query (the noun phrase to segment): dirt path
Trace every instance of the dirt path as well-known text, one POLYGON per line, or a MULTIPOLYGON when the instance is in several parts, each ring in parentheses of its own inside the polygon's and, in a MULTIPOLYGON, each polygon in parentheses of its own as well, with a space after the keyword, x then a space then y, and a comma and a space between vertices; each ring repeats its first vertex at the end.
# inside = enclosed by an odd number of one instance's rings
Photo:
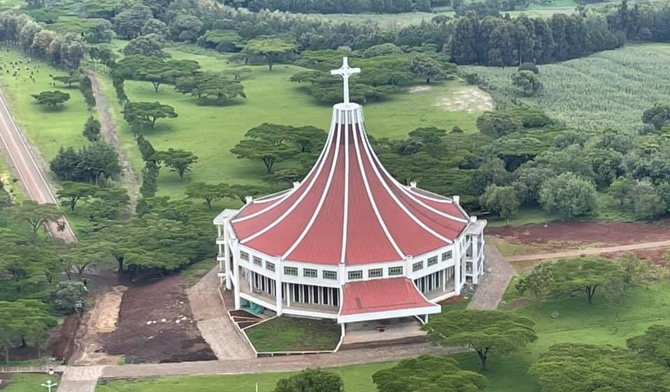
POLYGON ((507 261, 511 262, 526 261, 543 260, 564 258, 577 257, 584 255, 591 255, 613 253, 630 251, 642 249, 646 249, 666 247, 670 247, 670 240, 665 241, 649 242, 609 247, 591 248, 552 253, 516 256, 507 258, 507 261))
POLYGON ((96 100, 96 106, 100 117, 102 133, 106 141, 112 145, 119 157, 123 172, 122 179, 123 187, 127 189, 130 200, 128 211, 129 216, 134 214, 139 196, 140 184, 140 179, 138 174, 134 169, 128 156, 122 148, 118 137, 116 124, 111 115, 109 104, 98 79, 98 75, 89 70, 85 72, 91 80, 93 92, 96 100))
POLYGON ((504 293, 513 277, 516 273, 513 267, 510 265, 509 260, 503 257, 498 250, 495 244, 496 239, 491 237, 486 237, 486 241, 484 250, 485 254, 485 265, 486 271, 484 277, 478 286, 476 291, 471 301, 468 305, 468 309, 490 310, 498 307, 504 293))
POLYGON ((210 271, 200 282, 188 290, 188 296, 194 318, 197 322, 197 326, 203 338, 208 344, 219 360, 249 359, 254 357, 252 350, 240 337, 227 314, 227 310, 219 294, 219 288, 218 266, 210 271))

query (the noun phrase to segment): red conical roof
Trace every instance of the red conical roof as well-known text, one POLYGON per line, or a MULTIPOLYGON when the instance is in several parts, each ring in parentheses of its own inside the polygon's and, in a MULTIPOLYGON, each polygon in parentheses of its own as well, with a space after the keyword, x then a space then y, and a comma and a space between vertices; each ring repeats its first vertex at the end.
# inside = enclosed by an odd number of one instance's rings
POLYGON ((334 106, 331 127, 325 146, 315 165, 303 181, 292 189, 249 202, 230 223, 240 243, 265 255, 291 261, 333 265, 341 263, 355 265, 403 260, 407 256, 418 256, 451 244, 467 225, 468 217, 462 209, 450 199, 422 190, 400 184, 384 169, 371 147, 365 131, 361 106, 353 103, 343 103, 334 106))

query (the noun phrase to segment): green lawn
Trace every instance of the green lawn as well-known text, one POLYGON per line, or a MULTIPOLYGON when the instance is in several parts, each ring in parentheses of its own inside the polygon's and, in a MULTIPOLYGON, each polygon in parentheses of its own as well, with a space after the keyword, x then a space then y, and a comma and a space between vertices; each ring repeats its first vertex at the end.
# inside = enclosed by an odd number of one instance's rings
MULTIPOLYGON (((158 121, 156 128, 145 135, 157 149, 179 148, 192 151, 199 159, 187 181, 181 182, 176 174, 167 170, 162 170, 159 180, 159 195, 181 196, 189 180, 216 183, 260 183, 265 170, 262 163, 238 159, 228 151, 243 137, 247 130, 264 122, 294 125, 312 125, 328 129, 331 117, 331 107, 315 104, 311 98, 300 90, 301 85, 289 82, 290 76, 303 69, 290 65, 277 64, 270 73, 266 66, 252 66, 253 72, 244 82, 247 98, 236 104, 225 107, 198 106, 192 97, 178 93, 170 85, 165 85, 156 93, 150 83, 131 81, 125 83, 126 94, 134 101, 156 101, 173 106, 178 114, 179 118, 158 121)), ((467 132, 475 132, 475 118, 482 112, 450 112, 438 104, 456 88, 462 86, 459 81, 432 85, 429 91, 400 94, 383 103, 365 105, 367 131, 375 137, 401 138, 415 128, 432 126, 449 129, 457 125, 467 132)), ((167 51, 176 59, 189 59, 198 61, 205 70, 222 70, 232 66, 226 63, 226 57, 215 52, 199 50, 195 54, 172 48, 167 51)), ((129 128, 122 121, 118 121, 121 139, 135 167, 141 169, 142 163, 129 128)), ((116 98, 110 83, 105 83, 105 90, 112 101, 116 98)), ((115 47, 122 46, 115 40, 115 47)))
MULTIPOLYGON (((162 392, 168 390, 172 392, 253 392, 257 383, 259 392, 269 392, 273 390, 278 380, 290 376, 295 373, 259 373, 246 375, 218 376, 169 377, 157 379, 134 380, 128 381, 123 380, 104 382, 99 383, 96 392, 162 392)), ((376 363, 357 366, 348 366, 330 369, 328 370, 338 374, 343 378, 346 392, 370 392, 375 390, 370 375, 379 370, 391 367, 394 363, 376 363)))
POLYGON ((69 89, 60 85, 54 87, 50 85, 52 81, 50 75, 65 75, 66 73, 49 66, 43 62, 34 59, 28 64, 28 57, 18 51, 0 47, 0 80, 3 86, 3 91, 8 101, 12 114, 21 128, 27 135, 33 144, 37 146, 46 160, 53 158, 61 145, 77 147, 83 145, 87 142, 81 134, 88 112, 81 93, 77 87, 69 89), (31 95, 47 90, 59 90, 69 93, 72 97, 59 109, 54 109, 36 104, 31 95), (8 63, 22 61, 16 68, 8 63), (33 71, 34 83, 30 78, 33 71), (17 76, 12 75, 17 71, 17 76))
POLYGON ((40 385, 50 379, 53 382, 58 383, 60 379, 58 375, 34 374, 14 374, 9 385, 3 392, 26 392, 45 391, 48 390, 40 385))
MULTIPOLYGON (((487 392, 538 392, 538 385, 527 373, 528 368, 550 345, 562 342, 576 342, 602 344, 606 343, 624 345, 627 338, 640 334, 649 326, 655 324, 670 324, 670 282, 664 282, 633 290, 622 307, 619 321, 615 320, 612 308, 600 293, 596 294, 593 305, 588 305, 583 295, 547 301, 540 306, 534 304, 514 310, 535 320, 539 338, 537 342, 512 355, 493 357, 489 363, 489 370, 483 373, 488 377, 490 384, 487 392), (559 318, 550 318, 550 314, 558 311, 559 318)), ((123 391, 130 392, 151 392, 169 388, 173 392, 189 391, 193 390, 235 392, 252 391, 258 380, 260 392, 271 391, 277 380, 285 374, 261 374, 245 376, 216 376, 174 377, 136 381, 112 381, 97 388, 99 392, 123 391)), ((367 392, 375 390, 370 378, 375 371, 392 365, 392 363, 351 366, 329 369, 343 376, 347 392, 367 392)), ((462 367, 475 371, 480 367, 475 354, 457 355, 462 367)), ((504 298, 509 304, 520 297, 511 286, 504 298)))
POLYGON ((257 352, 315 351, 328 350, 335 350, 340 338, 340 326, 331 320, 317 320, 304 318, 278 317, 271 320, 246 329, 246 333, 257 352))

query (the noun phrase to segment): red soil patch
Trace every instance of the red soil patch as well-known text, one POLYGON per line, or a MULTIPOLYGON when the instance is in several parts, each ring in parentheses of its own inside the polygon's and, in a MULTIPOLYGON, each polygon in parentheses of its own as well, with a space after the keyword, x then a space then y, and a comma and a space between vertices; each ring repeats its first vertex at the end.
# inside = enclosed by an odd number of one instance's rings
POLYGON ((111 355, 124 355, 126 363, 138 363, 149 362, 154 363, 211 360, 215 360, 216 356, 201 336, 193 317, 182 277, 174 275, 152 284, 133 287, 127 290, 123 295, 120 312, 115 331, 102 336, 103 351, 111 355))
POLYGON ((47 350, 51 355, 52 357, 65 362, 69 359, 73 352, 76 332, 80 324, 80 319, 79 315, 75 313, 67 317, 64 322, 52 331, 50 335, 50 341, 47 350))
POLYGON ((555 221, 544 224, 535 224, 516 227, 495 227, 487 228, 487 234, 495 236, 509 243, 536 245, 547 245, 556 250, 564 249, 566 244, 577 245, 594 244, 598 246, 612 246, 646 242, 662 241, 670 239, 670 221, 663 221, 653 224, 629 222, 577 222, 555 221))

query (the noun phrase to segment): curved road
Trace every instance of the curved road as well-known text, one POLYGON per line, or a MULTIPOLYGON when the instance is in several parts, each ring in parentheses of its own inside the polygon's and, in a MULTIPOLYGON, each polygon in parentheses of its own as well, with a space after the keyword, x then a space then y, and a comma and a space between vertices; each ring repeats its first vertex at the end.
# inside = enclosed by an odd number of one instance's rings
MULTIPOLYGON (((54 204, 58 205, 58 201, 50 187, 44 174, 33 156, 29 147, 25 140, 23 135, 16 124, 9 110, 4 95, 0 92, 0 140, 2 143, 4 155, 8 156, 8 162, 20 180, 23 192, 26 198, 37 202, 41 204, 54 204)), ((65 223, 65 228, 61 231, 57 230, 56 225, 52 224, 48 225, 48 229, 52 236, 60 238, 68 242, 76 242, 76 237, 65 217, 60 220, 65 223)))

